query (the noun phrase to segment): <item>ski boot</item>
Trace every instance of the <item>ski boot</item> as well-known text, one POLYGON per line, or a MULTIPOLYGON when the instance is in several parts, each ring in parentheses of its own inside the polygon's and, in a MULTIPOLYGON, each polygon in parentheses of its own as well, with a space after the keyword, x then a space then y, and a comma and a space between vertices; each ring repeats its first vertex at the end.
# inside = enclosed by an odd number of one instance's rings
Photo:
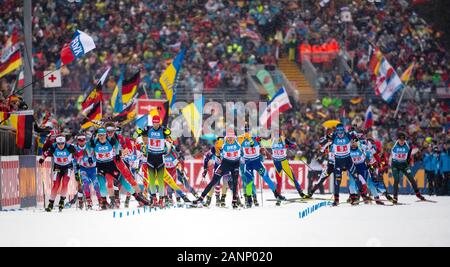
POLYGON ((177 207, 181 207, 182 206, 181 201, 181 199, 178 195, 176 198, 177 207))
POLYGON ((310 193, 305 194, 303 198, 306 199, 311 199, 313 194, 314 193, 308 192, 310 193))
POLYGON ((226 205, 225 201, 226 199, 226 194, 222 194, 220 201, 220 205, 221 207, 225 207, 226 205))
POLYGON ((129 208, 129 204, 131 197, 128 195, 127 195, 125 200, 124 205, 125 208, 129 208))
POLYGON ((106 210, 108 209, 108 205, 106 197, 102 197, 101 200, 101 202, 99 202, 101 210, 106 210))
POLYGON ((246 204, 246 208, 251 208, 252 206, 253 199, 252 196, 245 196, 246 204))
POLYGON ((86 210, 92 210, 93 204, 92 199, 89 197, 87 197, 86 200, 87 204, 86 206, 86 210))
POLYGON ((201 195, 200 197, 193 201, 192 204, 193 206, 197 206, 203 202, 203 198, 201 195))
POLYGON ((79 210, 80 209, 81 211, 84 207, 84 202, 82 197, 78 197, 79 210))
POLYGON ((216 203, 215 201, 216 204, 216 207, 220 207, 221 203, 220 195, 218 194, 215 195, 216 199, 216 203))
POLYGON ((232 202, 232 208, 234 209, 238 209, 239 208, 238 199, 233 199, 232 202))
POLYGON ((332 204, 332 206, 336 207, 337 206, 339 205, 339 196, 334 196, 334 200, 332 204))
POLYGON ((120 192, 119 190, 115 190, 114 193, 115 203, 114 201, 115 205, 115 208, 120 209, 120 192))
POLYGON ((157 194, 151 194, 150 203, 150 207, 156 207, 158 202, 156 195, 157 194))
POLYGON ((244 204, 242 202, 240 197, 237 198, 237 203, 239 207, 244 207, 244 204))
POLYGON ((348 198, 347 198, 346 202, 350 204, 351 202, 352 204, 352 198, 350 194, 348 198))
POLYGON ((258 202, 256 194, 254 194, 253 197, 253 202, 255 206, 255 207, 259 207, 259 202, 258 202))
MULTIPOLYGON (((185 203, 191 203, 191 201, 185 194, 182 198, 185 203)), ((178 197, 177 199, 179 199, 178 197)))
POLYGON ((398 202, 398 196, 393 196, 392 201, 392 202, 395 206, 398 202))
POLYGON ((305 199, 307 195, 306 195, 301 191, 297 192, 299 193, 301 199, 305 199))
POLYGON ((142 193, 136 193, 136 191, 133 195, 133 196, 136 200, 137 201, 138 201, 140 207, 145 206, 149 206, 151 205, 150 201, 143 196, 142 193))
POLYGON ((60 197, 59 205, 58 209, 59 207, 59 212, 61 212, 64 208, 65 197, 60 197))
POLYGON ((416 194, 417 198, 418 198, 422 201, 423 201, 427 200, 422 196, 420 192, 416 192, 416 194))
MULTIPOLYGON (((368 196, 365 194, 361 194, 361 196, 365 204, 370 204, 371 200, 372 201, 374 200, 372 199, 368 196)), ((358 197, 358 202, 359 200, 359 195, 358 197)))
POLYGON ((379 196, 375 197, 375 203, 378 205, 383 205, 385 204, 381 201, 379 196))
POLYGON ((212 198, 210 197, 212 196, 207 196, 206 198, 206 202, 204 204, 205 208, 206 207, 210 206, 212 198))
POLYGON ((350 197, 350 201, 349 203, 354 206, 359 204, 359 196, 355 194, 351 194, 350 197))
POLYGON ((49 200, 49 202, 48 206, 45 210, 45 211, 50 212, 52 211, 54 204, 54 200, 49 200))
POLYGON ((387 192, 384 192, 383 194, 387 200, 392 202, 393 199, 392 198, 387 192))
POLYGON ((108 207, 110 209, 115 209, 115 198, 114 196, 110 196, 110 201, 108 207))
POLYGON ((276 199, 276 206, 280 206, 281 205, 281 201, 287 200, 286 199, 286 198, 280 194, 275 190, 274 189, 273 193, 276 199))
POLYGON ((158 204, 159 208, 161 209, 165 208, 165 202, 166 204, 165 198, 164 196, 160 196, 158 204))

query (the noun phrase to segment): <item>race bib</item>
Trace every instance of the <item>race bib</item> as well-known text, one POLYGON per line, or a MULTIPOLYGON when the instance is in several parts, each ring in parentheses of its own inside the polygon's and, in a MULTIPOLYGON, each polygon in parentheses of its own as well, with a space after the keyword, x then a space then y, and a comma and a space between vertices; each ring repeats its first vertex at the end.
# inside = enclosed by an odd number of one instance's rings
POLYGON ((57 158, 56 157, 55 162, 60 165, 65 164, 67 164, 69 162, 68 159, 69 158, 57 158))
POLYGON ((348 146, 346 145, 337 145, 336 147, 336 151, 342 153, 344 153, 348 151, 348 146))
POLYGON ((406 160, 407 156, 407 154, 401 153, 396 154, 398 153, 394 154, 394 159, 401 160, 406 160))
POLYGON ((273 150, 273 156, 276 158, 282 158, 286 157, 286 150, 284 149, 280 150, 273 150))
POLYGON ((163 150, 164 148, 164 143, 163 141, 165 140, 159 139, 154 139, 150 138, 149 141, 149 148, 152 150, 163 150))
POLYGON ((230 159, 234 159, 238 158, 239 154, 239 151, 235 151, 231 152, 225 152, 225 158, 230 159))
POLYGON ((112 156, 111 152, 108 152, 104 153, 98 153, 98 159, 101 160, 111 159, 112 157, 112 156))
POLYGON ((247 157, 254 157, 259 155, 259 146, 258 148, 254 147, 246 147, 248 148, 244 148, 244 156, 247 157))

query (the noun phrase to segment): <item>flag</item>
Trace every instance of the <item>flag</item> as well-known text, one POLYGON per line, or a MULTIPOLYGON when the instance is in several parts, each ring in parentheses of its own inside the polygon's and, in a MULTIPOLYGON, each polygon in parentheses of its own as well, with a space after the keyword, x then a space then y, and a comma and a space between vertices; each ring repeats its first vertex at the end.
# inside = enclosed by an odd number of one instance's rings
POLYGON ((403 73, 401 76, 400 80, 405 83, 409 83, 407 82, 409 81, 413 71, 415 65, 414 61, 403 73))
POLYGON ((140 71, 139 71, 133 75, 132 78, 123 81, 122 86, 122 103, 126 106, 128 106, 130 102, 131 103, 137 92, 139 87, 140 79, 140 71))
POLYGON ((121 122, 119 123, 125 124, 135 119, 136 115, 136 104, 135 102, 131 105, 130 105, 126 108, 120 113, 114 116, 112 119, 114 121, 121 122))
POLYGON ((0 78, 8 74, 22 66, 22 60, 20 52, 20 50, 17 50, 6 59, 6 61, 1 63, 0 66, 0 78))
POLYGON ((17 45, 19 37, 18 34, 17 28, 15 28, 5 44, 1 52, 0 62, 3 63, 7 61, 15 52, 19 50, 19 46, 17 45))
POLYGON ((92 126, 99 125, 101 124, 100 120, 102 119, 103 85, 104 87, 105 82, 111 68, 108 68, 103 74, 99 80, 96 85, 86 96, 86 97, 82 103, 81 102, 82 114, 86 117, 82 122, 81 128, 84 129, 88 128, 92 126))
POLYGON ((199 109, 199 104, 194 102, 188 105, 184 108, 181 110, 182 114, 186 120, 188 126, 193 134, 194 138, 195 138, 196 142, 198 142, 202 132, 202 115, 200 110, 199 109))
POLYGON ((368 69, 369 73, 373 75, 377 75, 383 56, 380 50, 377 48, 374 49, 370 44, 369 47, 369 62, 368 69))
POLYGON ((260 118, 260 125, 268 125, 272 115, 276 112, 282 113, 292 108, 292 105, 290 104, 289 97, 284 87, 283 87, 279 89, 279 90, 273 97, 271 101, 269 103, 266 109, 261 115, 260 118))
POLYGON ((122 112, 123 110, 122 85, 124 77, 123 71, 122 70, 119 79, 111 97, 111 105, 113 109, 113 113, 117 114, 122 112))
POLYGON ((89 109, 88 113, 84 114, 86 118, 82 121, 81 126, 82 129, 85 129, 95 125, 102 119, 102 102, 100 101, 95 103, 94 103, 92 107, 89 109))
POLYGON ((275 85, 272 78, 271 74, 266 70, 264 69, 260 69, 256 74, 257 77, 259 81, 262 85, 264 89, 268 94, 270 99, 276 94, 276 90, 275 85))
POLYGON ((32 144, 33 132, 33 125, 34 119, 33 114, 33 110, 27 110, 25 111, 15 112, 10 114, 10 118, 9 118, 11 126, 16 130, 16 144, 18 148, 23 149, 30 149, 32 144))
POLYGON ((62 85, 61 75, 61 71, 58 69, 54 71, 44 71, 44 87, 46 88, 50 88, 61 87, 62 85))
POLYGON ((167 99, 169 102, 169 108, 172 107, 173 103, 175 102, 176 96, 176 83, 177 77, 180 71, 182 62, 184 57, 185 51, 183 48, 178 54, 174 60, 166 69, 161 75, 159 80, 161 85, 163 88, 166 95, 167 99))
POLYGON ((62 65, 66 65, 70 63, 75 60, 80 58, 90 51, 96 48, 93 38, 85 33, 79 30, 78 29, 72 40, 69 44, 65 44, 60 54, 60 61, 62 65))
POLYGON ((2 125, 6 124, 7 121, 9 117, 9 113, 5 112, 1 112, 0 110, 0 125, 2 125))
POLYGON ((98 82, 97 82, 96 86, 91 89, 86 95, 86 96, 82 102, 81 105, 82 112, 86 114, 89 112, 89 108, 92 108, 95 103, 102 102, 103 100, 103 86, 109 73, 110 69, 109 67, 103 74, 98 82))
POLYGON ((383 58, 379 71, 378 75, 376 75, 376 83, 375 88, 376 94, 381 96, 386 102, 391 102, 393 97, 399 90, 403 89, 404 86, 397 73, 385 58, 383 58))
POLYGON ((19 73, 16 78, 16 80, 11 90, 10 95, 23 95, 24 79, 24 72, 23 67, 21 67, 19 73))
POLYGON ((365 114, 365 124, 364 122, 365 129, 370 129, 373 125, 373 117, 372 110, 371 106, 369 106, 365 114))

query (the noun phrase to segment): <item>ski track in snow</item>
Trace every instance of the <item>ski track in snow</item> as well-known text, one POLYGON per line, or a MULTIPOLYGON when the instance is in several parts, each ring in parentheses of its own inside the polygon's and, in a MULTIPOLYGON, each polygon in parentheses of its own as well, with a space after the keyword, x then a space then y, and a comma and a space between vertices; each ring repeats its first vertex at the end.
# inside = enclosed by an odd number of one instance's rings
MULTIPOLYGON (((383 207, 374 204, 354 206, 342 204, 338 207, 323 207, 303 218, 299 218, 299 212, 323 200, 310 201, 306 203, 289 203, 276 207, 274 201, 264 201, 264 207, 236 210, 215 207, 214 198, 210 208, 199 208, 195 209, 175 208, 146 212, 141 207, 138 215, 136 203, 132 201, 129 209, 116 210, 116 215, 123 211, 123 218, 113 218, 113 211, 81 211, 74 208, 66 209, 60 214, 56 208, 51 214, 39 209, 9 212, 0 212, 0 246, 185 246, 189 247, 206 246, 254 246, 258 247, 275 246, 450 246, 450 197, 430 197, 439 203, 417 202, 415 196, 400 196, 398 201, 409 205, 383 207), (130 216, 125 214, 130 210, 130 216)), ((264 193, 264 199, 274 198, 270 191, 264 193)), ((294 192, 285 194, 289 198, 299 197, 294 192)), ((345 201, 348 195, 341 195, 341 201, 345 201)), ((317 197, 329 198, 330 195, 317 195, 317 197)), ((226 204, 230 206, 230 193, 226 204)))

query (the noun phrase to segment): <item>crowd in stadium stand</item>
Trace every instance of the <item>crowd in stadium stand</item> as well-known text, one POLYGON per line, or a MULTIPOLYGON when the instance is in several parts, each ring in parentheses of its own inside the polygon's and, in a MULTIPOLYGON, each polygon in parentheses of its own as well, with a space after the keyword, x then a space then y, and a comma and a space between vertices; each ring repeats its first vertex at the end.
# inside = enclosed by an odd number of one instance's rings
MULTIPOLYGON (((311 0, 295 1, 141 1, 137 0, 121 1, 78 1, 55 0, 51 1, 33 1, 33 60, 36 79, 57 62, 62 45, 70 40, 74 31, 79 28, 94 37, 97 48, 83 58, 63 68, 64 86, 67 90, 80 92, 101 75, 107 64, 113 67, 104 91, 113 92, 122 64, 141 69, 141 84, 147 91, 150 97, 164 97, 159 82, 160 74, 182 46, 188 48, 180 79, 179 88, 188 88, 194 91, 210 91, 223 89, 241 91, 247 88, 246 71, 256 64, 272 65, 276 63, 281 54, 300 62, 299 47, 306 42, 310 45, 335 42, 348 51, 350 70, 342 75, 338 73, 336 62, 313 63, 321 73, 321 85, 329 95, 348 94, 349 84, 355 84, 358 91, 353 93, 365 93, 373 91, 367 71, 369 41, 378 46, 400 75, 414 60, 417 64, 409 85, 420 93, 430 88, 432 94, 440 87, 448 88, 448 55, 439 44, 440 33, 429 26, 401 1, 315 1, 311 0), (342 23, 340 8, 347 2, 354 22, 342 23)), ((373 102, 375 129, 371 134, 380 139, 388 146, 399 128, 407 130, 414 147, 421 148, 425 144, 436 146, 441 150, 448 137, 449 118, 447 102, 433 99, 419 99, 406 100, 398 119, 393 118, 395 106, 389 106, 382 102, 373 102)), ((369 99, 364 99, 361 103, 353 105, 348 102, 336 101, 331 105, 323 100, 305 105, 294 102, 294 109, 284 115, 288 136, 300 144, 300 152, 294 156, 313 158, 317 153, 317 137, 323 135, 324 129, 320 124, 326 119, 350 118, 349 125, 362 123, 369 99), (317 115, 319 110, 326 118, 317 115)), ((22 8, 13 6, 15 1, 7 0, 2 5, 0 24, 0 43, 4 43, 15 26, 21 28, 22 8)), ((55 121, 62 126, 74 130, 78 129, 80 118, 77 107, 77 98, 67 98, 55 121)), ((198 157, 207 146, 203 141, 197 147, 191 139, 181 142, 187 157, 198 157)), ((2 79, 0 85, 0 105, 6 104, 6 100, 1 100, 8 94, 12 80, 2 79)), ((35 102, 34 109, 40 114, 49 107, 49 102, 41 103, 35 102)), ((43 87, 38 82, 36 88, 43 87)))

